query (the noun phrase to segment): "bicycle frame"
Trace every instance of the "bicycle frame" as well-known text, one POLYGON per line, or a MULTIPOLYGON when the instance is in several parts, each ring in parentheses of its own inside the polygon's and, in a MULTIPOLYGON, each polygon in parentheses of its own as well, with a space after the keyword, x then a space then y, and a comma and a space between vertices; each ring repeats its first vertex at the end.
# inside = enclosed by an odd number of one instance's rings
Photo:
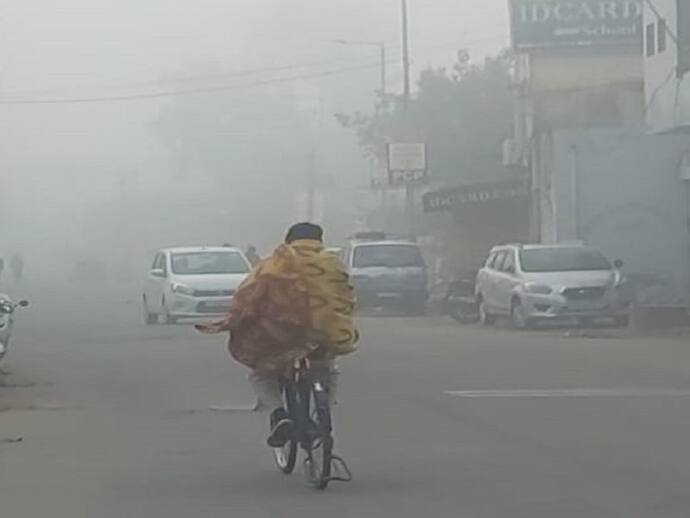
POLYGON ((288 457, 292 459, 291 468, 280 467, 284 473, 290 473, 294 466, 297 444, 305 454, 305 467, 308 483, 320 489, 325 489, 330 482, 335 481, 348 482, 352 480, 351 472, 343 460, 332 453, 333 443, 329 396, 330 370, 329 366, 317 367, 309 359, 297 363, 287 379, 283 383, 287 411, 294 424, 294 437, 288 457), (316 450, 321 450, 321 459, 317 458, 316 450), (337 473, 332 477, 331 472, 337 473), (321 467, 317 472, 317 465, 321 467))

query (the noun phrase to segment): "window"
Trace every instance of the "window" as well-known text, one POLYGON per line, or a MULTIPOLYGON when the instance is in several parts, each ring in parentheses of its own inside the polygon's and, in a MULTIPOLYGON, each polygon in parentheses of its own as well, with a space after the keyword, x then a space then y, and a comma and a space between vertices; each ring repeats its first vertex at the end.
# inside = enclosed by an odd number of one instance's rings
POLYGON ((357 268, 380 267, 394 268, 411 267, 423 267, 424 263, 419 248, 411 245, 394 245, 371 245, 359 246, 355 248, 353 262, 353 267, 357 268))
POLYGON ((495 260, 491 268, 498 271, 502 271, 503 264, 507 255, 507 251, 500 251, 502 252, 498 252, 495 260))
POLYGON ((502 266, 501 271, 508 273, 515 273, 515 261, 514 252, 510 251, 506 253, 506 256, 502 266))
POLYGON ((156 267, 158 269, 162 270, 165 275, 167 276, 167 267, 166 254, 164 253, 160 253, 158 259, 158 263, 156 267))
POLYGON ((654 23, 651 23, 646 26, 646 33, 645 37, 646 47, 646 56, 650 57, 655 55, 656 42, 655 33, 655 29, 656 27, 654 23))
POLYGON ((496 253, 492 253, 489 257, 486 262, 485 267, 489 268, 493 268, 492 267, 497 255, 496 253))
POLYGON ((657 50, 659 54, 667 50, 667 23, 665 19, 661 19, 658 21, 657 36, 658 41, 657 44, 657 50))
POLYGON ((556 272, 579 271, 598 271, 611 270, 613 265, 604 257, 602 253, 595 249, 583 248, 563 248, 542 248, 522 251, 520 255, 521 267, 522 271, 530 273, 535 272, 556 272))
POLYGON ((240 253, 233 252, 191 252, 189 253, 177 253, 172 256, 172 271, 178 275, 202 275, 225 274, 244 274, 249 272, 249 268, 247 263, 240 253))

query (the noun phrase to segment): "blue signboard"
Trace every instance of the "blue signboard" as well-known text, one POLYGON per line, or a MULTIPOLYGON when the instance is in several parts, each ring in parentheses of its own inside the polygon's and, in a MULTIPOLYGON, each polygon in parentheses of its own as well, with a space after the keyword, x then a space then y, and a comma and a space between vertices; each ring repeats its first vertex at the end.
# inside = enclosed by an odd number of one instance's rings
POLYGON ((642 28, 643 0, 510 0, 513 47, 519 51, 542 48, 565 48, 615 46, 641 50, 642 40, 642 28))

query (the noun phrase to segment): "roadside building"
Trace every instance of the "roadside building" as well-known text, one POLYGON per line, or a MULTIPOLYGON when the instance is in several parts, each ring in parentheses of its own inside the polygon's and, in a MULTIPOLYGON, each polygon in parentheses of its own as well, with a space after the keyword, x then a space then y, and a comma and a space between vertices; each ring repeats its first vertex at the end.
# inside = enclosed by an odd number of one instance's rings
POLYGON ((505 145, 506 164, 524 163, 530 171, 530 237, 532 241, 547 243, 578 239, 601 248, 609 257, 624 259, 628 273, 634 278, 647 279, 664 288, 655 290, 659 302, 677 302, 690 294, 688 207, 679 175, 679 161, 690 144, 690 137, 681 133, 660 135, 652 134, 666 132, 662 115, 654 116, 657 104, 662 87, 650 93, 649 86, 654 80, 646 78, 647 63, 642 55, 647 11, 643 0, 511 0, 512 45, 517 57, 515 76, 515 138, 505 145), (655 117, 659 119, 657 131, 650 130, 649 121, 655 117))

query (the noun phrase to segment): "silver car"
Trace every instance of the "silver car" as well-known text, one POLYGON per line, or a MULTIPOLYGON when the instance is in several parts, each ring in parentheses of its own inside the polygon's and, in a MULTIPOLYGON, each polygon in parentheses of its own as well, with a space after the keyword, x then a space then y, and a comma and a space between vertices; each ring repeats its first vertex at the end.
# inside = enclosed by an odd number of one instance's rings
POLYGON ((151 268, 144 282, 142 298, 144 320, 146 324, 152 325, 158 323, 161 315, 166 324, 173 324, 182 318, 217 317, 227 314, 231 302, 237 289, 249 274, 251 267, 247 259, 239 249, 228 246, 221 247, 192 247, 164 249, 157 253, 151 268))
POLYGON ((619 270, 620 262, 615 266, 597 249, 581 245, 507 245, 495 247, 491 252, 484 266, 478 273, 475 291, 480 310, 480 318, 484 324, 492 324, 498 316, 509 316, 516 328, 530 327, 539 321, 576 318, 585 325, 598 318, 613 318, 618 325, 625 326, 628 322, 628 310, 618 302, 617 289, 623 279, 619 270))
POLYGON ((422 315, 425 311, 428 298, 427 279, 427 272, 422 253, 418 245, 410 241, 398 239, 387 239, 384 233, 359 233, 340 254, 344 262, 350 271, 356 292, 358 306, 362 308, 394 307, 402 309, 412 315, 422 315))

